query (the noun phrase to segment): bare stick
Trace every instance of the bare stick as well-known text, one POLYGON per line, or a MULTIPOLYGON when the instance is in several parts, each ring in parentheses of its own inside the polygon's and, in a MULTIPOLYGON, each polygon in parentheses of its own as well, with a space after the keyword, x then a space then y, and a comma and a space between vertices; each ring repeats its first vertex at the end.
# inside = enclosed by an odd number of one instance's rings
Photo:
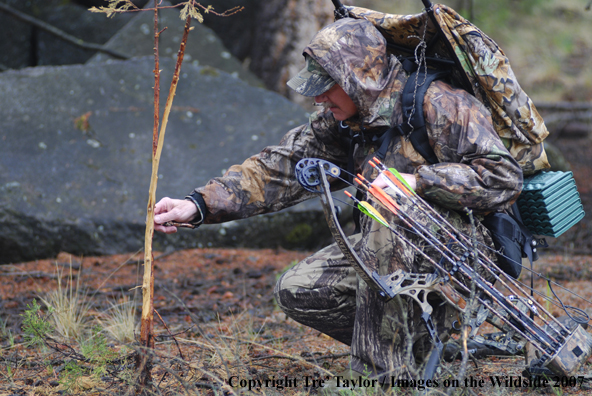
MULTIPOLYGON (((147 210, 147 215, 145 237, 143 291, 143 302, 141 320, 140 343, 143 348, 150 350, 154 348, 153 325, 153 296, 154 284, 153 263, 152 242, 154 231, 154 227, 153 223, 154 217, 154 206, 156 186, 156 182, 154 175, 157 170, 157 165, 155 166, 155 159, 157 152, 156 147, 158 140, 160 85, 159 50, 158 9, 157 4, 159 0, 154 0, 154 51, 155 67, 153 71, 155 80, 154 91, 154 122, 153 126, 152 173, 147 210)), ((150 386, 152 381, 151 374, 152 363, 149 354, 138 352, 136 359, 136 371, 138 375, 138 383, 137 391, 150 386)))
MULTIPOLYGON (((170 87, 159 133, 157 133, 158 128, 159 96, 159 79, 160 75, 158 49, 158 40, 160 33, 157 22, 158 14, 157 0, 155 0, 154 12, 155 52, 155 85, 154 122, 152 160, 152 171, 147 212, 144 257, 143 298, 140 340, 141 346, 149 351, 154 347, 153 324, 154 319, 153 315, 154 311, 153 298, 154 283, 152 241, 154 233, 154 211, 159 162, 162 151, 165 132, 174 97, 179 79, 180 70, 184 55, 186 43, 190 29, 191 17, 187 17, 173 77, 170 87)), ((150 370, 152 365, 149 353, 138 357, 136 364, 136 371, 139 375, 137 391, 150 387, 152 379, 150 370)))

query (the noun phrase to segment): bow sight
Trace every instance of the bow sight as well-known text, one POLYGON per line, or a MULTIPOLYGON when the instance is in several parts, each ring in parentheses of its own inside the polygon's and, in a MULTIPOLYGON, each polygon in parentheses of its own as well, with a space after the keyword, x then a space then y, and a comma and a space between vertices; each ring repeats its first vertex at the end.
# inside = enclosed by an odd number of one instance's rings
POLYGON ((328 224, 338 246, 361 278, 386 301, 398 295, 410 296, 423 310, 422 316, 435 346, 424 375, 429 379, 434 374, 443 348, 431 319, 432 307, 427 301, 428 294, 435 292, 446 302, 469 316, 468 324, 470 328, 469 337, 486 345, 514 354, 524 349, 528 341, 537 350, 538 356, 527 369, 530 375, 553 374, 572 376, 592 354, 592 337, 578 324, 571 327, 559 322, 540 302, 530 298, 523 284, 504 273, 485 252, 491 248, 474 242, 470 237, 459 232, 437 211, 405 185, 397 176, 396 171, 388 169, 376 159, 370 163, 381 172, 389 187, 386 191, 371 184, 360 175, 355 179, 359 185, 377 205, 393 215, 390 222, 376 216, 366 205, 349 195, 361 210, 378 221, 432 264, 435 269, 434 273, 420 274, 400 270, 388 275, 381 275, 366 266, 349 243, 337 220, 328 178, 340 178, 341 170, 336 165, 320 159, 303 159, 296 166, 297 179, 306 190, 319 193, 328 224), (418 235, 441 256, 439 262, 427 255, 405 236, 410 232, 418 235), (413 215, 402 210, 401 200, 406 200, 423 213, 435 227, 427 227, 416 220, 413 215), (486 321, 502 330, 495 337, 487 337, 477 335, 478 328, 486 321), (468 304, 465 298, 471 294, 467 281, 474 284, 479 308, 474 312, 468 309, 468 304), (440 229, 439 234, 434 236, 433 229, 440 229), (505 294, 499 289, 511 291, 505 294))

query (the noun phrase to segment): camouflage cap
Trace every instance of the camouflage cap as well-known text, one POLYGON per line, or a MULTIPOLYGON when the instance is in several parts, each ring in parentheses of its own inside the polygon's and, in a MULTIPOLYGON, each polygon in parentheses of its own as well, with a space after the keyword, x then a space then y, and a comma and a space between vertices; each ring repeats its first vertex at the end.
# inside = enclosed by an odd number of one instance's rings
POLYGON ((330 89, 335 83, 335 82, 316 60, 306 54, 306 66, 294 77, 287 82, 288 86, 301 95, 310 97, 320 95, 330 89))

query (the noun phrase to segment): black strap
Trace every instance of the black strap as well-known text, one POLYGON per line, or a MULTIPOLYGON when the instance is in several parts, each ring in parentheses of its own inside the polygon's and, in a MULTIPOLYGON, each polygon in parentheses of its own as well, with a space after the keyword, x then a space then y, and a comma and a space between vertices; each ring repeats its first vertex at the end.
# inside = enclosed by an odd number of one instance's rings
POLYGON ((341 137, 342 143, 344 147, 348 147, 348 154, 347 173, 345 177, 349 183, 353 183, 354 163, 354 158, 353 156, 356 144, 364 143, 364 138, 361 132, 354 134, 349 126, 348 126, 342 121, 338 123, 339 135, 341 137))
POLYGON ((379 149, 374 153, 380 160, 384 160, 390 142, 397 132, 396 133, 397 127, 391 127, 382 135, 377 140, 377 144, 379 145, 379 149))
MULTIPOLYGON (((360 133, 353 135, 351 128, 340 121, 338 125, 339 130, 339 134, 342 140, 343 145, 348 148, 348 154, 347 173, 343 176, 353 185, 354 163, 354 151, 356 144, 363 143, 363 137, 360 133)), ((360 210, 356 207, 353 208, 353 219, 355 227, 353 234, 356 234, 361 232, 360 220, 361 214, 360 210)), ((356 195, 356 199, 360 200, 364 200, 364 193, 357 189, 356 195)))
POLYGON ((449 70, 444 70, 433 72, 428 70, 427 74, 423 71, 415 71, 409 77, 404 88, 402 95, 402 103, 403 121, 399 128, 399 133, 407 137, 417 152, 431 164, 439 163, 439 161, 430 145, 427 131, 423 109, 424 98, 428 88, 433 81, 443 78, 449 74, 449 70))
MULTIPOLYGON (((397 133, 408 138, 417 152, 431 164, 439 163, 438 159, 429 143, 429 139, 425 122, 425 118, 423 110, 423 103, 425 95, 430 84, 435 80, 444 78, 449 74, 449 70, 434 71, 428 70, 427 74, 423 71, 413 71, 409 77, 402 93, 402 102, 403 120, 402 124, 394 126, 385 132, 378 141, 379 148, 376 152, 376 156, 380 159, 384 159, 390 143, 392 139, 397 133)), ((403 63, 405 70, 413 70, 413 66, 406 60, 407 63, 403 63)))

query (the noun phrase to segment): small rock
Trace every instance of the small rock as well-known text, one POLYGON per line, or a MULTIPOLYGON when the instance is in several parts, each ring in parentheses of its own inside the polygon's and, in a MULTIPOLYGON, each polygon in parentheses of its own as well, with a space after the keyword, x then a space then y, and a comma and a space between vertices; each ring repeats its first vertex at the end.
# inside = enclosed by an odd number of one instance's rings
POLYGON ((257 279, 261 278, 263 275, 261 271, 257 270, 251 270, 246 273, 246 274, 248 278, 257 279))

